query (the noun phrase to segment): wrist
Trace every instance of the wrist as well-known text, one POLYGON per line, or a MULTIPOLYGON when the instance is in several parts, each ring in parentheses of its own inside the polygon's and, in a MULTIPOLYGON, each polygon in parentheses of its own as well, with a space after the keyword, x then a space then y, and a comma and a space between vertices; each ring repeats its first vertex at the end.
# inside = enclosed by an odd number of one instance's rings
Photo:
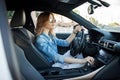
POLYGON ((77 34, 77 32, 74 28, 73 33, 73 34, 77 34))
POLYGON ((87 61, 85 57, 83 60, 83 63, 86 63, 87 61))

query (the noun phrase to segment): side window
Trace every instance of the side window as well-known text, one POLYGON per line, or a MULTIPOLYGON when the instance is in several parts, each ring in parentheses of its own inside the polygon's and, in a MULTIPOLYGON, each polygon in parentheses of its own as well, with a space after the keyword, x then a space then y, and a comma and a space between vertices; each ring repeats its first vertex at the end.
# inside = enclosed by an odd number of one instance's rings
MULTIPOLYGON (((55 14, 56 22, 55 32, 58 33, 72 33, 73 29, 73 26, 77 24, 79 24, 74 21, 64 16, 57 14, 55 14)), ((84 28, 86 34, 87 32, 88 34, 88 31, 85 27, 81 26, 84 28)))
POLYGON ((13 16, 14 12, 15 11, 8 11, 7 14, 8 20, 10 24, 10 22, 13 16))
POLYGON ((37 18, 41 12, 39 11, 32 11, 31 14, 31 16, 33 20, 33 22, 36 28, 36 24, 37 18))
MULTIPOLYGON (((54 14, 56 21, 55 29, 55 33, 72 33, 73 27, 76 23, 72 20, 64 16, 58 14, 54 14)), ((42 12, 34 11, 31 13, 31 15, 33 19, 34 24, 36 27, 36 22, 38 15, 42 12)))
POLYGON ((72 20, 64 16, 57 14, 55 14, 56 22, 55 32, 58 33, 72 33, 73 29, 73 27, 76 23, 72 20))

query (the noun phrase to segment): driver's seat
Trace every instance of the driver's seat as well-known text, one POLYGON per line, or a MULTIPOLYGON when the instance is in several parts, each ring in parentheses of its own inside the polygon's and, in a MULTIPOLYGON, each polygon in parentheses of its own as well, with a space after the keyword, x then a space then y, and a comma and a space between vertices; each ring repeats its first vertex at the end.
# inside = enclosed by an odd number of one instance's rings
POLYGON ((22 79, 23 80, 45 80, 43 76, 29 63, 24 54, 24 51, 19 47, 15 44, 14 45, 15 50, 18 63, 21 75, 22 79))
POLYGON ((40 51, 38 51, 32 42, 34 38, 34 35, 29 31, 23 27, 25 24, 26 18, 24 10, 16 10, 14 14, 10 24, 11 24, 12 31, 14 40, 15 43, 24 50, 25 55, 29 62, 37 69, 43 69, 51 67, 51 63, 48 62, 45 58, 40 51))

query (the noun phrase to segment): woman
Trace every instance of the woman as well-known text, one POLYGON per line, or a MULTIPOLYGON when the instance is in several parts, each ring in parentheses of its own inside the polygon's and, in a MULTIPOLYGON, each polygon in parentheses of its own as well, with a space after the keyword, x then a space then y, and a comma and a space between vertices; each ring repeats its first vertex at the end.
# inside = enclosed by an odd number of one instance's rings
MULTIPOLYGON (((72 57, 69 55, 68 55, 69 53, 69 51, 63 55, 59 54, 57 49, 57 45, 65 47, 69 46, 72 41, 75 37, 77 32, 81 31, 81 29, 78 25, 73 31, 73 33, 71 33, 71 34, 66 40, 58 39, 55 35, 54 30, 54 26, 56 21, 54 17, 53 13, 47 12, 45 12, 41 13, 38 17, 37 21, 36 30, 35 28, 36 34, 37 36, 35 41, 35 45, 37 48, 39 50, 43 52, 43 54, 45 57, 49 62, 53 62, 57 64, 56 66, 54 63, 53 67, 57 67, 66 68, 68 67, 63 67, 63 65, 70 64, 83 64, 87 62, 91 63, 92 65, 94 61, 94 58, 89 56, 85 58, 81 59, 76 58, 72 57), (68 56, 66 56, 67 53, 68 56)), ((80 67, 79 65, 78 67, 80 67)))

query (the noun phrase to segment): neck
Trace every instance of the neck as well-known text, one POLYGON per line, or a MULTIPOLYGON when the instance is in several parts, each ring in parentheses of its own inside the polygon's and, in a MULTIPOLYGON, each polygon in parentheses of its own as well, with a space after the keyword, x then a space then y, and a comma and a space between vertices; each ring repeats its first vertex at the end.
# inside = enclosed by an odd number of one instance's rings
POLYGON ((48 35, 49 35, 49 29, 44 29, 44 31, 43 32, 48 35))

